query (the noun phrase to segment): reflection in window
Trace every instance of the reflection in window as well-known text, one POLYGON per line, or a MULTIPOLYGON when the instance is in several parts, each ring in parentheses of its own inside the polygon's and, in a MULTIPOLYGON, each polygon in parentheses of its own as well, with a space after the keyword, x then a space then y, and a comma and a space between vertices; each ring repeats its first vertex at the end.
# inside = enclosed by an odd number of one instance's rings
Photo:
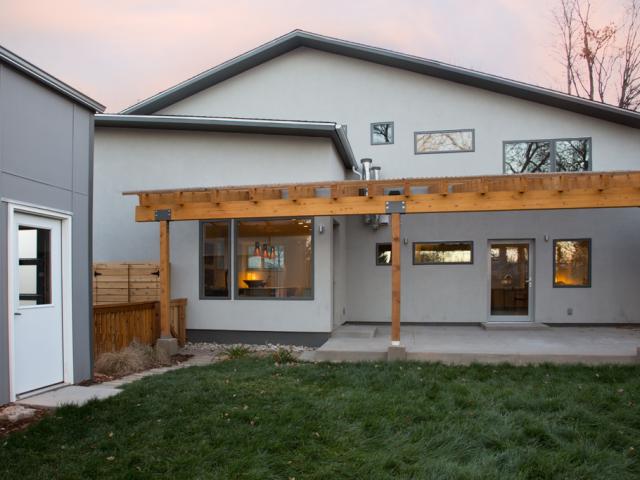
POLYGON ((391 254, 392 248, 390 243, 380 243, 376 245, 376 265, 391 265, 391 258, 392 260, 391 254))
POLYGON ((229 298, 229 284, 230 262, 229 243, 230 221, 209 221, 202 223, 201 235, 202 273, 201 279, 202 283, 201 288, 201 296, 204 298, 229 298))
POLYGON ((555 142, 556 162, 556 170, 569 172, 584 171, 590 170, 590 143, 589 139, 576 139, 572 140, 564 140, 555 142))
POLYGON ((377 145, 392 144, 394 141, 394 126, 393 122, 381 122, 379 123, 373 123, 371 126, 371 145, 377 145))
POLYGON ((583 239, 579 240, 554 240, 554 287, 587 287, 591 286, 590 257, 591 243, 589 239, 583 239))
POLYGON ((473 242, 431 242, 427 243, 414 243, 414 264, 469 264, 473 263, 473 242))
POLYGON ((313 223, 311 219, 294 219, 287 219, 248 221, 237 221, 236 258, 236 266, 237 290, 239 298, 282 298, 305 299, 313 298, 312 279, 312 243, 313 223))
POLYGON ((414 135, 415 149, 415 154, 442 153, 469 152, 474 150, 474 131, 470 129, 465 130, 438 131, 428 132, 417 132, 414 135))
POLYGON ((517 143, 506 143, 504 147, 505 169, 505 173, 526 173, 547 172, 551 171, 550 160, 551 143, 547 142, 519 142, 517 143))
POLYGON ((50 256, 50 230, 24 226, 20 226, 18 232, 19 279, 19 306, 51 304, 50 256))
POLYGON ((591 140, 587 138, 579 138, 575 139, 522 141, 518 142, 504 142, 504 172, 508 174, 557 172, 572 172, 587 171, 591 169, 591 140))

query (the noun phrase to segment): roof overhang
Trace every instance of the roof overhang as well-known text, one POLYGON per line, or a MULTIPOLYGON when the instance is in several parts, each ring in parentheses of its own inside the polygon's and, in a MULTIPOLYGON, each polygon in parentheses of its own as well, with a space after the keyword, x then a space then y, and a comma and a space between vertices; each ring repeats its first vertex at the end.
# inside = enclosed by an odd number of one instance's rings
POLYGON ((16 70, 35 80, 41 84, 51 89, 77 103, 95 112, 103 112, 106 107, 51 75, 10 51, 0 46, 0 62, 4 63, 16 70))
POLYGON ((306 137, 325 137, 331 139, 345 167, 349 169, 357 165, 354 155, 343 127, 339 124, 332 122, 324 122, 258 119, 186 116, 134 115, 108 114, 97 114, 95 118, 95 127, 130 128, 199 131, 223 132, 251 134, 282 135, 306 137))
POLYGON ((627 110, 569 95, 556 91, 436 61, 302 31, 296 30, 193 77, 151 97, 122 111, 126 114, 151 114, 174 103, 299 47, 306 47, 414 72, 554 107, 640 129, 640 113, 627 110))

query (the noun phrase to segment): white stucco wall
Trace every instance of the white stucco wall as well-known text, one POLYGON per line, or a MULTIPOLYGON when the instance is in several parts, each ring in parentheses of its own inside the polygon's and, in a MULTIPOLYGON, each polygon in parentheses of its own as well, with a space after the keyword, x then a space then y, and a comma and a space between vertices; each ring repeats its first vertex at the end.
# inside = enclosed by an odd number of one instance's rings
MULTIPOLYGON (((95 137, 94 196, 94 261, 131 261, 144 260, 157 261, 159 254, 159 240, 158 225, 154 223, 135 223, 134 214, 137 197, 123 197, 121 192, 130 190, 315 181, 344 179, 344 167, 336 152, 330 139, 283 136, 131 129, 97 128, 95 137)), ((318 332, 326 332, 331 330, 331 221, 320 216, 316 220, 315 237, 314 278, 315 292, 313 300, 295 301, 261 300, 199 300, 198 275, 198 222, 175 222, 171 224, 172 296, 188 298, 187 316, 189 329, 213 329, 318 332), (325 225, 325 233, 318 234, 319 224, 325 225)))
POLYGON ((394 68, 306 48, 299 48, 183 100, 158 112, 169 114, 211 115, 336 121, 348 125, 348 136, 357 157, 370 157, 383 168, 382 175, 386 177, 498 174, 502 173, 502 141, 572 137, 592 137, 594 170, 618 170, 639 168, 640 137, 638 130, 547 106, 394 68), (452 129, 475 128, 476 151, 469 153, 414 155, 413 135, 414 131, 452 129), (370 122, 393 121, 395 125, 395 141, 393 145, 370 146, 370 122))

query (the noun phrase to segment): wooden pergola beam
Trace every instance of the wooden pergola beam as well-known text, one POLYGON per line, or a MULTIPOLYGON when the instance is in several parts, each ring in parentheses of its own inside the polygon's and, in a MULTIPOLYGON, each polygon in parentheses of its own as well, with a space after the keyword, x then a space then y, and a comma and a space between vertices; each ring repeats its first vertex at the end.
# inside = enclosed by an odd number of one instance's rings
POLYGON ((585 172, 469 177, 396 179, 388 180, 325 182, 294 184, 141 191, 124 193, 139 196, 139 204, 136 208, 136 220, 142 222, 164 220, 193 220, 239 218, 306 216, 385 214, 389 202, 405 201, 405 213, 427 213, 596 208, 608 208, 640 206, 640 172, 585 172))
POLYGON ((387 202, 405 201, 405 213, 491 212, 496 211, 601 208, 635 207, 640 205, 640 186, 563 190, 528 190, 514 191, 445 193, 391 196, 349 196, 334 198, 319 197, 292 199, 255 200, 251 201, 241 200, 218 202, 168 202, 163 198, 159 198, 157 203, 147 202, 136 207, 136 221, 141 222, 158 221, 157 212, 166 212, 172 221, 241 218, 381 214, 387 213, 387 202))

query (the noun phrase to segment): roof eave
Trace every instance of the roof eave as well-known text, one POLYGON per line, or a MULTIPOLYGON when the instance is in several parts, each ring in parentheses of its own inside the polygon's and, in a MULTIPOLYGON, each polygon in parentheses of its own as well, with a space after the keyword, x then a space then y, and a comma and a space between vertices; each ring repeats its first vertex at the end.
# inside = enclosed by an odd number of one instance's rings
POLYGON ((89 109, 96 112, 103 112, 106 107, 96 101, 56 78, 12 52, 0 46, 0 60, 16 70, 26 75, 31 78, 89 109))
POLYGON ((331 139, 345 167, 349 169, 356 165, 355 158, 348 140, 341 125, 331 122, 321 122, 227 118, 179 116, 99 114, 95 116, 95 126, 107 128, 130 128, 222 132, 256 134, 283 135, 310 137, 325 137, 331 139))

